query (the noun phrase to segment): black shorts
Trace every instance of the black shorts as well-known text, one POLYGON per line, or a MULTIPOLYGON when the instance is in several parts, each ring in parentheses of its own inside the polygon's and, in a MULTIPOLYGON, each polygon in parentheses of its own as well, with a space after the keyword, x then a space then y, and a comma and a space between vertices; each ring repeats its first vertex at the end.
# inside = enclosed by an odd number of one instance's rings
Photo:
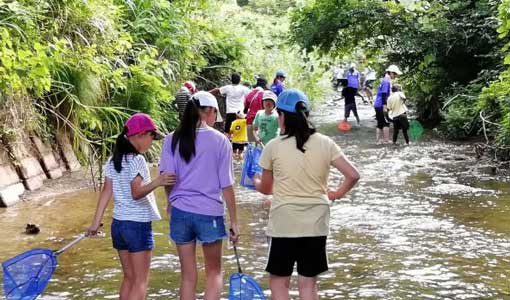
POLYGON ((291 276, 294 268, 294 264, 297 263, 297 271, 299 275, 307 277, 314 277, 328 270, 328 265, 326 249, 326 236, 320 236, 316 237, 286 238, 271 238, 268 262, 265 270, 272 275, 286 277, 291 276))
POLYGON ((352 103, 348 104, 345 104, 344 111, 344 118, 346 119, 350 117, 350 112, 352 111, 355 117, 358 118, 357 108, 356 103, 352 103))
POLYGON ((407 116, 404 112, 404 114, 398 116, 393 119, 394 125, 394 130, 400 130, 400 129, 404 130, 408 130, 409 128, 409 122, 407 118, 407 116))
POLYGON ((377 124, 377 128, 382 129, 385 127, 389 127, 389 123, 387 122, 385 117, 384 114, 383 108, 375 108, 377 124))
POLYGON ((239 150, 239 152, 243 152, 246 145, 247 144, 241 143, 232 143, 232 146, 234 151, 239 150))
POLYGON ((345 103, 348 104, 355 103, 355 97, 358 92, 358 89, 350 87, 347 87, 342 90, 342 97, 343 95, 345 99, 345 103))
POLYGON ((231 123, 237 119, 237 117, 236 113, 227 113, 226 116, 225 121, 225 125, 224 132, 228 133, 229 132, 230 132, 231 123))

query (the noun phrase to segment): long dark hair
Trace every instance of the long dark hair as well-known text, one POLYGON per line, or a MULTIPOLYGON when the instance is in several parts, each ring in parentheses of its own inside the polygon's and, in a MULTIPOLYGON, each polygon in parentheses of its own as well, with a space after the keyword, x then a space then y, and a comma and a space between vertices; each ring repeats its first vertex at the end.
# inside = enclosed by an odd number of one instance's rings
POLYGON ((124 126, 123 132, 118 135, 114 149, 112 158, 114 165, 115 170, 119 173, 122 171, 122 160, 124 156, 130 154, 134 154, 136 155, 140 153, 136 149, 127 138, 126 135, 128 130, 124 126))
POLYGON ((310 136, 316 132, 316 130, 313 126, 308 119, 309 113, 305 103, 301 101, 295 104, 296 113, 293 113, 278 109, 279 114, 284 114, 284 120, 285 132, 282 133, 288 136, 285 138, 295 137, 297 149, 304 153, 305 153, 304 145, 308 140, 310 136))
POLYGON ((268 83, 266 79, 262 77, 258 77, 255 85, 253 86, 254 88, 259 87, 263 88, 265 90, 269 89, 267 87, 267 85, 268 83))
POLYGON ((196 137, 196 131, 198 123, 200 119, 199 109, 202 109, 206 107, 201 107, 199 101, 196 99, 192 98, 187 104, 184 111, 182 120, 181 122, 175 131, 172 138, 171 148, 172 154, 174 154, 178 144, 179 146, 179 153, 186 163, 189 163, 191 159, 196 153, 195 145, 196 137))

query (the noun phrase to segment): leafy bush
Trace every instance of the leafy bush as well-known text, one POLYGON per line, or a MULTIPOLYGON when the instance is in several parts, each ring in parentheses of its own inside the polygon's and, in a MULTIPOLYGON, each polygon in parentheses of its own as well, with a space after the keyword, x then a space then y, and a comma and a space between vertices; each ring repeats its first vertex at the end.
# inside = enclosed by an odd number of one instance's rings
POLYGON ((391 63, 396 63, 404 69, 405 73, 402 80, 408 93, 415 100, 420 119, 432 125, 437 124, 440 120, 440 110, 445 100, 458 85, 465 86, 477 78, 483 70, 497 69, 501 59, 496 49, 502 46, 502 41, 498 40, 496 30, 499 25, 496 15, 499 2, 494 0, 472 1, 449 0, 445 1, 408 1, 400 3, 396 1, 368 0, 353 1, 347 0, 310 1, 307 6, 295 11, 292 16, 291 29, 292 39, 305 49, 311 50, 317 48, 323 53, 334 53, 337 57, 347 56, 354 57, 359 48, 368 59, 377 64, 377 69, 382 70, 391 63))

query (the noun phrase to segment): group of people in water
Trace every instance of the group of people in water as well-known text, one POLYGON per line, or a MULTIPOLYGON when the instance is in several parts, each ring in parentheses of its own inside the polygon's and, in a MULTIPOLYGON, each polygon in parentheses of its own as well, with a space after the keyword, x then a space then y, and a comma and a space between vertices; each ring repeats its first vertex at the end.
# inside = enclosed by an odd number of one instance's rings
MULTIPOLYGON (((222 96, 225 100, 225 121, 219 113, 216 125, 223 124, 220 128, 232 142, 234 153, 236 158, 240 158, 245 148, 248 143, 255 143, 263 146, 279 134, 278 116, 275 109, 277 96, 284 90, 284 83, 286 75, 284 71, 278 71, 270 87, 267 81, 262 75, 256 75, 256 82, 251 89, 241 83, 241 75, 238 73, 231 73, 231 83, 208 91, 215 96, 222 96)), ((185 107, 186 103, 195 91, 195 86, 193 82, 189 81, 184 83, 183 87, 177 92, 175 103, 181 117, 185 107)))
MULTIPOLYGON (((407 116, 406 97, 402 90, 401 85, 391 83, 402 73, 396 65, 390 65, 386 70, 377 91, 373 106, 375 110, 375 117, 377 121, 376 130, 376 143, 390 143, 389 127, 392 122, 394 125, 392 144, 396 144, 399 132, 402 130, 406 144, 409 144, 409 134, 408 136, 409 122, 407 116)), ((358 126, 360 126, 360 119, 357 111, 356 96, 360 96, 364 100, 363 96, 359 92, 360 82, 365 96, 369 95, 370 102, 372 97, 371 86, 374 76, 373 71, 367 69, 362 76, 356 69, 355 64, 351 64, 347 71, 342 73, 340 69, 335 70, 335 76, 334 81, 336 86, 342 86, 342 96, 345 100, 344 111, 344 118, 343 122, 347 122, 351 112, 354 114, 358 126)))
MULTIPOLYGON (((121 299, 144 299, 147 292, 151 258, 154 242, 152 223, 161 219, 153 191, 163 186, 168 201, 169 237, 176 247, 180 263, 180 299, 196 299, 198 275, 196 249, 200 245, 204 255, 206 280, 204 299, 220 299, 223 288, 222 259, 223 240, 228 237, 232 243, 237 244, 242 230, 239 226, 236 205, 236 193, 233 170, 233 159, 242 152, 245 145, 251 142, 264 145, 259 162, 263 172, 254 176, 253 181, 257 192, 272 196, 266 234, 270 239, 266 269, 268 273, 272 299, 289 299, 290 278, 297 264, 299 296, 305 300, 318 299, 317 276, 328 270, 326 240, 329 233, 330 204, 346 195, 360 179, 359 173, 334 140, 317 132, 309 117, 311 107, 307 95, 298 89, 285 89, 285 72, 278 71, 271 85, 260 75, 251 90, 241 84, 241 76, 237 73, 231 74, 231 84, 208 91, 198 91, 193 82, 186 82, 175 97, 180 122, 175 131, 164 136, 149 115, 142 113, 132 115, 117 138, 113 153, 104 166, 104 183, 93 220, 88 230, 89 235, 97 235, 106 207, 113 198, 114 203, 111 233, 113 248, 118 251, 123 273, 119 294, 121 299), (143 153, 149 150, 154 140, 163 139, 158 176, 152 179, 143 153), (328 178, 331 165, 343 175, 343 179, 335 189, 328 189, 328 178), (219 95, 225 96, 226 106, 225 125, 222 132, 212 126, 223 121, 217 99, 219 95), (225 224, 225 205, 228 212, 228 225, 225 224)), ((387 118, 391 117, 396 128, 402 129, 407 140, 404 95, 397 84, 390 84, 401 72, 396 66, 389 66, 381 83, 374 104, 377 120, 377 137, 389 140, 387 118)), ((356 106, 352 104, 359 82, 348 77, 346 92, 346 120, 351 111, 357 116, 356 106)), ((355 69, 349 76, 357 76, 355 69)))

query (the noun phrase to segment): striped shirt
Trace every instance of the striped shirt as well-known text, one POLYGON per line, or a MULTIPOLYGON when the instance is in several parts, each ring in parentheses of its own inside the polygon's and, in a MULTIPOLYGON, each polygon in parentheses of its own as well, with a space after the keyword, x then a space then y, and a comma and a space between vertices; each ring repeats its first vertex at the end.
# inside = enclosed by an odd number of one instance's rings
POLYGON ((140 176, 143 180, 143 185, 150 183, 151 179, 149 169, 145 159, 142 155, 137 155, 129 154, 124 156, 122 163, 122 169, 119 174, 115 169, 111 157, 104 166, 104 176, 112 180, 113 184, 113 195, 114 201, 113 218, 122 221, 149 222, 161 219, 156 203, 153 191, 140 199, 134 200, 132 196, 131 183, 136 176, 140 176))

